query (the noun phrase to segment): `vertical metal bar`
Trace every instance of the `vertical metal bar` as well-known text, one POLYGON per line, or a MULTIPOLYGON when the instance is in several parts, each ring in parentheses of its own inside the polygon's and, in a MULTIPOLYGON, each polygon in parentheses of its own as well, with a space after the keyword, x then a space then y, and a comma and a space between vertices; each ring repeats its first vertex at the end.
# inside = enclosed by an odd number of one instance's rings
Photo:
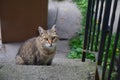
POLYGON ((107 29, 109 20, 110 13, 111 5, 112 0, 106 0, 105 5, 105 11, 103 21, 102 29, 102 33, 101 37, 100 46, 98 54, 98 60, 97 64, 100 65, 101 65, 102 62, 103 52, 105 45, 106 37, 107 33, 107 29))
POLYGON ((98 8, 99 0, 97 0, 96 7, 95 12, 96 10, 95 15, 93 28, 92 40, 90 41, 92 41, 91 44, 91 52, 93 50, 93 46, 94 42, 93 44, 95 35, 96 22, 98 12, 98 8))
POLYGON ((120 80, 120 55, 119 53, 119 57, 118 64, 117 75, 116 80, 120 80))
POLYGON ((92 7, 91 11, 90 22, 90 27, 89 28, 91 29, 89 29, 88 42, 87 50, 89 50, 89 48, 91 40, 91 33, 92 29, 93 17, 94 10, 95 0, 92 1, 92 5, 91 9, 92 7))
POLYGON ((96 43, 95 47, 95 51, 99 50, 97 49, 99 36, 100 32, 100 27, 102 19, 103 9, 104 0, 101 0, 101 1, 100 14, 99 15, 98 24, 97 33, 96 40, 95 45, 96 43))
MULTIPOLYGON (((111 60, 110 67, 108 75, 108 80, 110 80, 112 71, 114 66, 114 62, 116 53, 116 48, 118 43, 120 32, 120 14, 119 16, 119 20, 117 28, 117 30, 114 43, 113 51, 111 60)), ((119 67, 120 67, 120 66, 119 65, 119 67)))
MULTIPOLYGON (((87 14, 86 18, 87 16, 86 23, 85 30, 84 43, 83 49, 86 49, 87 47, 88 34, 89 24, 90 14, 89 13, 91 10, 91 4, 92 0, 88 0, 88 6, 87 10, 87 14)), ((86 52, 83 51, 82 57, 82 61, 85 62, 86 52)))
POLYGON ((99 77, 100 77, 98 73, 98 68, 96 66, 95 76, 95 80, 100 80, 99 77))
POLYGON ((115 18, 115 16, 117 5, 118 0, 115 0, 114 2, 113 9, 112 13, 113 11, 112 16, 110 26, 110 30, 108 39, 107 46, 106 50, 104 63, 103 66, 102 76, 102 80, 104 80, 106 69, 107 65, 107 61, 108 57, 109 49, 111 41, 112 34, 113 26, 115 18))

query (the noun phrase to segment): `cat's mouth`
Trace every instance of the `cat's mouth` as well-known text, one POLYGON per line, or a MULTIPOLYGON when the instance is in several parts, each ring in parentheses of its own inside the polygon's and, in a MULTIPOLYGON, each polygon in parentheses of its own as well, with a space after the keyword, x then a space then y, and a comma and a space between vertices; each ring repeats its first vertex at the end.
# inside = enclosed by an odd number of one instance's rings
POLYGON ((49 47, 52 47, 53 45, 51 43, 49 47))
POLYGON ((46 44, 44 45, 44 49, 45 49, 50 52, 55 52, 56 48, 56 44, 55 43, 53 44, 46 44))
POLYGON ((48 49, 52 49, 56 47, 56 43, 53 43, 51 44, 48 43, 43 46, 48 49))

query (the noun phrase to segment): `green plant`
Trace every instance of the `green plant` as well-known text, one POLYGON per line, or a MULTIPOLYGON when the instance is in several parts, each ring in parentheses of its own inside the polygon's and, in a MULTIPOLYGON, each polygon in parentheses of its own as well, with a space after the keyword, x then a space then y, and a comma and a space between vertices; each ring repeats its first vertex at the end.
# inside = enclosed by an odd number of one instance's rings
POLYGON ((68 58, 73 58, 71 59, 77 58, 81 58, 82 56, 82 50, 83 42, 84 38, 83 40, 83 36, 82 34, 80 38, 78 35, 76 36, 71 39, 70 40, 69 44, 71 49, 70 54, 69 52, 68 58))
MULTIPOLYGON (((76 36, 70 39, 69 43, 71 50, 69 53, 68 58, 73 58, 71 59, 78 58, 82 58, 82 54, 83 50, 82 51, 83 46, 84 36, 84 30, 85 26, 84 28, 86 19, 87 4, 87 0, 73 0, 77 5, 81 12, 82 16, 82 22, 81 23, 83 27, 82 28, 79 32, 77 32, 76 36)), ((87 58, 93 60, 91 61, 95 61, 95 59, 94 54, 91 54, 87 53, 87 58)))
MULTIPOLYGON (((70 39, 69 43, 71 50, 68 56, 68 58, 74 58, 72 59, 77 58, 81 58, 82 56, 82 51, 83 53, 82 47, 83 49, 84 35, 85 24, 86 18, 87 5, 87 1, 89 0, 74 0, 74 1, 77 5, 81 12, 83 17, 82 19, 82 23, 80 24, 82 24, 82 28, 81 31, 77 32, 76 36, 70 39)), ((108 57, 107 66, 109 68, 110 61, 112 56, 113 49, 114 45, 113 47, 114 43, 115 35, 114 33, 111 38, 111 44, 109 49, 109 53, 108 57)), ((92 60, 90 61, 95 61, 95 55, 93 54, 87 53, 86 58, 92 60)), ((116 50, 116 54, 119 55, 120 51, 120 41, 119 39, 118 45, 116 50)), ((98 47, 100 44, 100 37, 99 35, 98 42, 98 47)), ((93 44, 93 48, 95 51, 95 40, 93 44)), ((95 35, 94 39, 96 39, 96 32, 95 35)), ((104 54, 103 56, 103 63, 104 61, 104 54)), ((108 44, 105 44, 105 48, 106 46, 108 44)), ((101 36, 101 32, 100 30, 100 34, 101 36)), ((105 50, 104 53, 105 55, 105 50)), ((98 23, 97 21, 96 23, 98 23)), ((96 26, 97 28, 97 25, 96 26)), ((108 37, 107 38, 108 40, 108 37)))
MULTIPOLYGON (((72 0, 77 4, 78 8, 78 10, 79 8, 82 15, 82 20, 81 25, 82 23, 82 30, 81 28, 80 32, 76 32, 79 33, 75 36, 77 37, 73 37, 69 42, 71 47, 70 55, 69 53, 68 58, 81 58, 82 56, 83 51, 82 48, 83 48, 84 36, 85 27, 86 19, 87 7, 88 3, 87 5, 88 0, 72 0)), ((94 54, 87 53, 87 54, 86 58, 91 59, 93 61, 95 61, 95 57, 94 54)))
MULTIPOLYGON (((86 18, 87 4, 87 0, 74 0, 74 2, 78 5, 78 9, 79 8, 81 12, 83 17, 82 20, 82 27, 81 31, 77 32, 76 36, 71 39, 70 40, 69 42, 71 50, 68 56, 68 58, 72 58, 73 59, 78 58, 82 58, 83 48, 82 50, 83 46, 84 38, 85 24, 86 18)), ((106 73, 107 75, 110 67, 110 64, 112 56, 114 45, 115 38, 115 34, 116 33, 112 34, 111 41, 109 49, 107 63, 107 68, 106 73)), ((86 52, 86 58, 92 60, 90 61, 95 61, 95 55, 91 53, 86 52)), ((119 56, 120 54, 120 37, 119 35, 119 39, 116 50, 116 56, 119 56)), ((108 34, 107 36, 105 46, 103 57, 103 60, 102 67, 105 59, 105 57, 107 44, 108 38, 108 34)), ((113 80, 116 76, 116 72, 114 67, 112 74, 112 76, 111 80, 113 80)), ((100 44, 100 40, 101 36, 99 36, 98 41, 98 43, 97 48, 99 49, 100 44)), ((93 47, 93 50, 95 50, 95 43, 96 45, 95 41, 94 40, 93 47)), ((95 40, 96 38, 96 34, 97 34, 95 30, 95 34, 94 39, 95 40)), ((98 26, 98 22, 96 22, 96 27, 98 27, 97 24, 98 26)), ((101 35, 101 30, 100 33, 99 35, 101 35)), ((93 21, 92 21, 93 23, 95 22, 93 21)))

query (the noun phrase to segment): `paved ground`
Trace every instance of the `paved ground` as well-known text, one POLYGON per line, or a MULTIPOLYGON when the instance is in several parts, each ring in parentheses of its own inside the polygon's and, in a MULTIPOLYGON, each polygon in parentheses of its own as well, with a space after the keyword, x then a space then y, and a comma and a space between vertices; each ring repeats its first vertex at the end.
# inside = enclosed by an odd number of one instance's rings
POLYGON ((95 80, 93 79, 94 77, 94 72, 93 72, 95 69, 95 63, 88 63, 90 62, 83 63, 79 61, 81 60, 74 60, 62 59, 58 59, 58 58, 54 60, 54 64, 51 66, 25 66, 10 64, 3 65, 3 66, 0 70, 0 80, 95 80))
MULTIPOLYGON (((2 49, 0 52, 0 62, 4 63, 5 62, 15 64, 15 55, 17 54, 18 50, 22 43, 11 43, 13 44, 9 43, 4 45, 5 47, 5 49, 2 49)), ((68 54, 69 50, 68 41, 59 41, 57 47, 57 51, 55 57, 56 58, 60 58, 65 59, 67 54, 68 54)))
MULTIPOLYGON (((90 80, 90 79, 88 79, 90 72, 93 72, 94 74, 95 68, 95 63, 85 62, 87 63, 82 63, 81 60, 71 60, 66 58, 66 54, 67 55, 69 51, 68 40, 61 40, 58 42, 57 49, 57 53, 53 61, 53 65, 51 66, 21 66, 15 65, 15 56, 18 51, 19 48, 22 43, 12 43, 4 44, 3 49, 0 50, 0 80, 90 80)), ((68 39, 72 37, 80 29, 80 25, 81 15, 75 4, 72 3, 71 0, 66 0, 61 2, 57 2, 56 0, 53 2, 50 0, 49 2, 48 27, 49 29, 51 25, 53 25, 55 19, 57 8, 58 6, 58 10, 57 23, 56 21, 57 27, 57 31, 60 37, 60 38, 64 38, 68 39)), ((94 80, 92 78, 91 80, 94 80)))
MULTIPOLYGON (((58 36, 59 34, 60 38, 64 38, 68 39, 72 37, 74 35, 75 35, 76 32, 79 31, 80 27, 80 23, 81 17, 80 11, 78 10, 76 5, 74 4, 73 3, 71 0, 67 0, 61 1, 60 2, 56 0, 49 0, 48 18, 48 28, 50 28, 53 24, 55 20, 57 12, 57 8, 58 8, 58 12, 57 21, 56 21, 58 36)), ((6 54, 5 55, 10 57, 6 58, 10 61, 9 59, 14 59, 15 56, 21 44, 19 43, 7 43, 9 44, 5 44, 5 48, 6 52, 5 52, 6 54)), ((57 53, 56 57, 60 57, 65 58, 65 57, 69 51, 68 40, 61 40, 63 41, 59 41, 58 44, 57 53)), ((4 55, 4 51, 2 49, 1 54, 2 56, 2 51, 4 55)))

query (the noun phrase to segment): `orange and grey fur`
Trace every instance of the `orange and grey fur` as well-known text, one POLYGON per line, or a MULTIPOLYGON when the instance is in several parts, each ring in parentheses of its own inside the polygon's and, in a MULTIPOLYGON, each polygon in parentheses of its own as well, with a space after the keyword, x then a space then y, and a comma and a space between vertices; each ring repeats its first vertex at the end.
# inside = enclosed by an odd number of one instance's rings
POLYGON ((53 59, 56 51, 56 45, 58 38, 58 34, 57 36, 55 26, 54 24, 52 28, 48 30, 44 30, 43 28, 39 27, 38 26, 39 36, 37 37, 35 37, 28 40, 21 46, 17 54, 15 60, 16 58, 16 64, 27 65, 51 65, 53 59))

